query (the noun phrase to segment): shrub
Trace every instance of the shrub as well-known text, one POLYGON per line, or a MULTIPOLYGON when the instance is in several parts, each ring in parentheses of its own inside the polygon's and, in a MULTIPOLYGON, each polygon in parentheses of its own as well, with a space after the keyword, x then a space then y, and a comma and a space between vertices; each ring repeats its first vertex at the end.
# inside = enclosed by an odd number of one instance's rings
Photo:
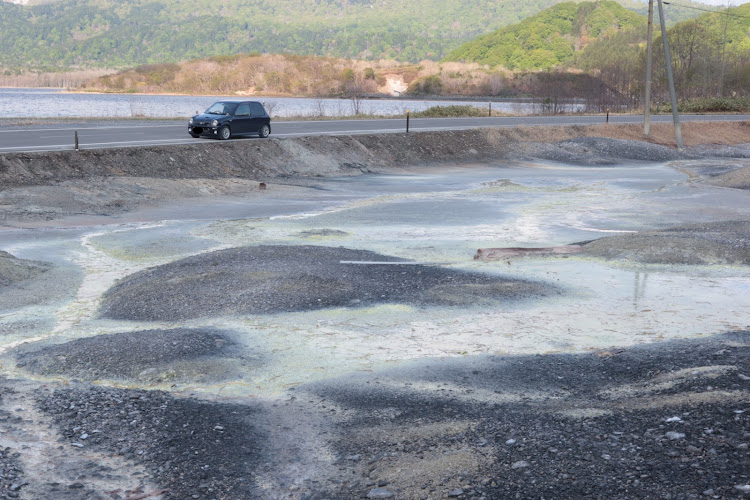
POLYGON ((485 116, 488 114, 485 110, 469 105, 452 105, 448 106, 434 106, 423 111, 412 113, 412 117, 423 118, 448 117, 472 117, 485 116))
POLYGON ((690 99, 679 103, 678 107, 681 112, 703 113, 706 112, 745 112, 750 111, 750 99, 746 98, 726 97, 718 98, 702 98, 690 99))

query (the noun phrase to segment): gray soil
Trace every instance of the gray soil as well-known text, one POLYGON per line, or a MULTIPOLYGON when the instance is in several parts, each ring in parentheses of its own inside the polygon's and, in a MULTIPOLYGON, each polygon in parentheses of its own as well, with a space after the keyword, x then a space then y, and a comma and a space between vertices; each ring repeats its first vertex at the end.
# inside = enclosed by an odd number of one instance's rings
POLYGON ((207 383, 236 378, 244 371, 261 364, 258 356, 238 357, 236 353, 241 350, 226 331, 178 328, 170 330, 152 330, 118 333, 79 339, 62 344, 44 347, 40 349, 36 346, 24 348, 27 352, 17 354, 17 367, 44 376, 62 376, 84 380, 94 380, 107 379, 148 385, 175 381, 201 383, 207 383))
POLYGON ((750 221, 727 221, 715 223, 707 223, 670 228, 665 230, 649 231, 612 236, 584 243, 584 254, 614 260, 620 260, 652 264, 723 264, 750 265, 750 221))
POLYGON ((3 288, 27 280, 37 277, 46 272, 50 266, 45 263, 20 259, 16 258, 10 254, 0 250, 0 293, 2 293, 3 288))
POLYGON ((724 187, 747 190, 750 189, 750 167, 743 167, 733 171, 723 173, 712 178, 708 182, 711 184, 724 187))
MULTIPOLYGON (((41 388, 35 395, 40 410, 49 416, 72 453, 94 452, 117 456, 144 467, 157 483, 168 490, 163 498, 293 498, 318 499, 387 498, 608 498, 746 498, 750 474, 750 332, 737 332, 717 337, 577 355, 486 357, 418 363, 409 367, 298 387, 287 401, 268 405, 260 403, 210 403, 157 391, 116 389, 74 384, 68 388, 41 388), (323 467, 321 453, 333 455, 323 467), (309 422, 316 422, 316 432, 310 432, 309 422)), ((74 480, 47 491, 68 492, 74 480)), ((101 498, 84 489, 74 498, 101 498)), ((80 484, 91 479, 84 472, 80 484)))
POLYGON ((564 163, 579 165, 601 166, 621 164, 625 161, 650 162, 666 162, 699 157, 687 151, 681 152, 665 146, 639 141, 603 138, 597 137, 581 137, 554 143, 541 143, 533 142, 524 145, 521 155, 533 160, 540 159, 564 163))
MULTIPOLYGON (((35 499, 242 499, 347 500, 355 498, 436 499, 587 498, 750 499, 750 331, 736 331, 703 338, 570 355, 474 356, 414 362, 400 367, 292 387, 275 399, 247 397, 200 399, 195 394, 145 390, 141 387, 179 380, 209 383, 234 379, 238 373, 263 367, 265 353, 249 352, 233 331, 166 323, 144 331, 124 331, 52 345, 49 341, 21 346, 3 354, 2 364, 18 378, 0 378, 0 497, 35 499)), ((670 162, 697 181, 747 190, 748 146, 691 148, 681 152, 647 143, 599 138, 513 143, 506 132, 487 131, 282 139, 99 151, 0 155, 0 223, 12 226, 76 215, 110 215, 165 201, 257 190, 259 181, 295 183, 300 177, 358 174, 426 164, 535 159, 601 167, 621 161, 670 162)), ((346 248, 261 246, 222 250, 183 259, 127 276, 105 294, 99 312, 104 319, 175 322, 226 314, 269 314, 403 302, 422 308, 502 303, 561 293, 552 285, 417 264, 341 264, 345 261, 404 262, 390 256, 346 248)), ((728 221, 604 238, 584 244, 591 257, 661 264, 749 264, 750 222, 728 221)), ((0 301, 10 309, 61 295, 56 282, 79 279, 67 271, 0 252, 0 301)))
MULTIPOLYGON (((349 136, 300 137, 259 141, 205 141, 187 145, 44 153, 17 153, 0 155, 0 224, 14 225, 84 215, 117 215, 144 205, 155 205, 177 200, 202 197, 207 193, 237 195, 258 190, 259 182, 295 183, 297 179, 309 177, 358 175, 424 165, 474 163, 491 161, 538 160, 594 166, 604 166, 625 162, 659 162, 719 159, 724 163, 730 158, 745 159, 750 156, 750 145, 724 146, 697 146, 680 151, 661 145, 638 141, 595 137, 580 137, 559 141, 518 140, 517 134, 534 134, 528 130, 504 129, 476 129, 459 131, 349 136)), ((747 188, 749 172, 727 174, 727 179, 708 180, 729 187, 747 188)), ((569 127, 564 133, 582 131, 583 127, 569 127)), ((737 168, 749 165, 738 162, 737 168)))
POLYGON ((483 303, 487 304, 545 295, 555 292, 553 288, 543 284, 476 273, 461 272, 428 265, 416 265, 403 260, 367 251, 317 246, 259 246, 222 250, 187 258, 140 272, 125 278, 104 294, 100 311, 102 318, 149 321, 182 320, 199 317, 304 311, 335 307, 359 307, 382 303, 405 303, 421 306, 448 306, 483 303), (344 262, 366 262, 375 264, 357 264, 344 262))

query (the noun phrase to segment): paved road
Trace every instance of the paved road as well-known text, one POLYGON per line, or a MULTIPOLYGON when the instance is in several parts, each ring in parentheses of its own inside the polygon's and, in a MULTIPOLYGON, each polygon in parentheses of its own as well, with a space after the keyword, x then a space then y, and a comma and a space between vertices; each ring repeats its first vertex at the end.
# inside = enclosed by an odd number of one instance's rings
MULTIPOLYGON (((0 131, 0 153, 69 150, 74 148, 74 135, 77 130, 80 149, 95 149, 167 144, 186 144, 210 139, 194 139, 188 136, 186 121, 128 121, 101 123, 85 122, 48 126, 11 127, 0 131)), ((279 137, 321 135, 338 135, 388 133, 401 133, 405 131, 405 118, 393 119, 302 121, 277 121, 272 123, 272 136, 279 137)), ((449 118, 431 119, 412 119, 410 125, 411 131, 457 130, 484 127, 502 127, 548 125, 583 125, 604 123, 604 116, 543 116, 537 117, 449 118)), ((750 121, 750 115, 681 115, 681 121, 750 121)), ((610 123, 642 123, 642 116, 610 116, 610 123)), ((661 116, 652 117, 653 122, 671 122, 671 115, 661 116)))

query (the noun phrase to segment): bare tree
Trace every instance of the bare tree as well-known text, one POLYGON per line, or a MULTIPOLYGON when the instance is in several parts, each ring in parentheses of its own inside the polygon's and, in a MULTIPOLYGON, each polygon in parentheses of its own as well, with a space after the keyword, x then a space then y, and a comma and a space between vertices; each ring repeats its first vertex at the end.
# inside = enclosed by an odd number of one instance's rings
POLYGON ((361 71, 346 71, 346 80, 344 84, 345 94, 350 100, 352 113, 355 115, 359 115, 362 111, 361 107, 365 92, 367 91, 369 82, 361 71))

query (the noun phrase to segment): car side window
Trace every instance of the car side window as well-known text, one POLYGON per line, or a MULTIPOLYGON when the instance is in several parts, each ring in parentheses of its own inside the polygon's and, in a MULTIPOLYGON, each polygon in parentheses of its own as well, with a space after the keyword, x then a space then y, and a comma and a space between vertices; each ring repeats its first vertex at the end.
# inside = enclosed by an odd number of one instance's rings
POLYGON ((252 115, 257 116, 261 116, 265 114, 265 111, 261 104, 257 102, 254 102, 250 103, 251 107, 252 115))
POLYGON ((235 114, 237 116, 246 116, 250 115, 250 107, 249 103, 243 103, 239 105, 235 114))

